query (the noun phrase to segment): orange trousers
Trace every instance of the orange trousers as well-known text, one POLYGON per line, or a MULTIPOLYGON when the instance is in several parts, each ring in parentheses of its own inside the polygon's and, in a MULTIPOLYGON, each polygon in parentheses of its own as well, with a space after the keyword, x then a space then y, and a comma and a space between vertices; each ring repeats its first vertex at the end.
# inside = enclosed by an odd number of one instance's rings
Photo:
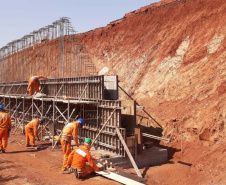
POLYGON ((69 137, 65 138, 62 138, 61 140, 61 144, 63 151, 64 154, 63 161, 62 171, 65 171, 68 167, 68 163, 67 165, 69 155, 71 152, 71 138, 69 137))
POLYGON ((32 96, 33 94, 33 87, 35 89, 36 93, 40 92, 38 83, 34 82, 30 84, 29 85, 27 89, 29 91, 29 95, 32 96))
POLYGON ((30 127, 25 126, 25 131, 26 141, 26 145, 29 145, 30 142, 31 146, 34 146, 35 144, 35 138, 34 134, 33 129, 29 128, 30 127))
POLYGON ((82 171, 81 177, 84 177, 88 175, 94 171, 94 169, 89 165, 85 165, 85 167, 81 169, 82 171))
POLYGON ((0 149, 5 150, 7 146, 8 140, 8 128, 0 128, 0 149))

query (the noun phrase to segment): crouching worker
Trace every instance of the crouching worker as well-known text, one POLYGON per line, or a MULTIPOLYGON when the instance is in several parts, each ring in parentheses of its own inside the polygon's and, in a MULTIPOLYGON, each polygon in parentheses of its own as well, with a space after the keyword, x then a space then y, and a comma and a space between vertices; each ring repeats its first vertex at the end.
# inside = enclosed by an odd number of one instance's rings
POLYGON ((40 92, 39 87, 40 82, 38 81, 41 79, 46 77, 43 76, 33 76, 29 78, 28 83, 29 83, 27 89, 28 92, 29 90, 29 95, 32 96, 33 94, 33 87, 35 89, 36 93, 39 93, 40 92))
POLYGON ((6 147, 7 147, 8 139, 11 129, 12 126, 10 116, 4 111, 6 110, 4 110, 2 105, 0 105, 0 153, 5 153, 6 147))
POLYGON ((35 147, 35 139, 39 140, 38 133, 38 128, 39 124, 43 124, 44 120, 43 118, 41 119, 35 118, 31 120, 25 127, 26 144, 26 147, 35 147))
POLYGON ((91 147, 91 140, 90 138, 86 138, 83 145, 75 148, 70 154, 69 157, 68 162, 68 166, 71 172, 74 172, 76 178, 82 178, 95 171, 99 171, 99 169, 94 162, 91 155, 89 151, 91 147), (90 162, 89 163, 89 165, 86 164, 86 161, 90 162))
POLYGON ((68 173, 67 169, 68 165, 67 166, 68 158, 68 157, 71 152, 71 138, 73 137, 75 143, 77 147, 79 146, 78 137, 78 129, 83 127, 84 123, 83 119, 82 118, 78 118, 77 120, 71 123, 69 123, 64 127, 63 132, 61 139, 62 150, 63 150, 64 155, 63 160, 62 173, 68 173))

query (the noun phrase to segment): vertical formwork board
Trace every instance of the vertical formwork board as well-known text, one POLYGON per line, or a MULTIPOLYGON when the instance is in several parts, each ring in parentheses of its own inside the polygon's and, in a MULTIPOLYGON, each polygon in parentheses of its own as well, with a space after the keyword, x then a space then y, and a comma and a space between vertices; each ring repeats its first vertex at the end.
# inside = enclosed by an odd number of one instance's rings
POLYGON ((87 77, 66 78, 53 79, 43 80, 40 81, 41 87, 43 90, 42 92, 46 94, 50 97, 50 96, 65 97, 76 99, 91 100, 103 99, 104 83, 104 77, 102 76, 91 76, 87 77))

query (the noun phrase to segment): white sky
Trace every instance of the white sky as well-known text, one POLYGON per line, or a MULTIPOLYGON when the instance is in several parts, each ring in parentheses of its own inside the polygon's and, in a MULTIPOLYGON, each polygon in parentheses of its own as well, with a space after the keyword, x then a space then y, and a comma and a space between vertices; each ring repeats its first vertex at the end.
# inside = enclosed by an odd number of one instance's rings
POLYGON ((0 0, 0 48, 6 45, 11 41, 19 39, 33 31, 50 24, 61 17, 69 17, 73 27, 78 33, 82 33, 96 28, 103 27, 115 20, 122 18, 125 14, 145 6, 159 1, 160 0, 0 0))

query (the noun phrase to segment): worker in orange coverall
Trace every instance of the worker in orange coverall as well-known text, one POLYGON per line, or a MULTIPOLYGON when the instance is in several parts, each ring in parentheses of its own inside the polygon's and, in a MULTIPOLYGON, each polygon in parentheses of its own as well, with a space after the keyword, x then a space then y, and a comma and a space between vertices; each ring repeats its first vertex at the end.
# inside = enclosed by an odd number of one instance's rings
POLYGON ((29 90, 29 95, 32 96, 33 94, 33 87, 35 89, 36 93, 39 93, 40 92, 39 87, 40 82, 38 81, 41 79, 46 77, 43 76, 33 76, 29 78, 28 83, 29 83, 27 89, 28 92, 29 90))
POLYGON ((6 147, 7 147, 8 139, 11 129, 12 126, 10 116, 4 111, 6 110, 4 110, 2 105, 0 105, 0 152, 5 153, 6 147))
POLYGON ((91 147, 91 142, 92 142, 90 138, 86 138, 83 145, 78 147, 74 147, 76 148, 70 153, 68 161, 68 167, 74 171, 76 178, 81 178, 86 176, 91 173, 95 171, 99 171, 99 169, 96 164, 95 164, 89 151, 91 147), (89 163, 89 165, 86 164, 86 161, 90 162, 89 163))
POLYGON ((61 143, 64 155, 63 161, 62 172, 66 171, 68 167, 67 163, 69 154, 71 153, 71 139, 72 135, 75 142, 76 146, 79 146, 78 137, 78 129, 83 127, 84 123, 83 119, 81 118, 80 118, 75 121, 71 123, 69 123, 64 127, 63 132, 61 138, 61 143))
POLYGON ((38 133, 38 128, 39 124, 43 124, 44 120, 45 119, 41 119, 35 118, 31 120, 25 127, 26 144, 26 147, 33 146, 31 147, 35 147, 35 139, 36 137, 38 141, 39 140, 38 133))

